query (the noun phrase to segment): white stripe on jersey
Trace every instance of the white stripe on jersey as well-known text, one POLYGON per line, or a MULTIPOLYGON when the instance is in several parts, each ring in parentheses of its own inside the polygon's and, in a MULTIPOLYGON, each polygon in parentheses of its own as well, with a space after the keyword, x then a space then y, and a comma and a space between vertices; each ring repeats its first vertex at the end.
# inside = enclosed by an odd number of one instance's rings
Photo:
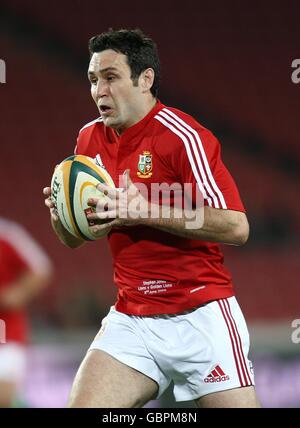
POLYGON ((200 190, 202 193, 204 198, 208 200, 209 205, 212 206, 212 203, 211 198, 208 197, 205 190, 203 186, 197 169, 193 158, 188 140, 185 135, 176 128, 170 123, 166 121, 163 117, 160 116, 160 113, 154 117, 156 119, 164 125, 181 138, 185 146, 190 164, 200 190))
MULTIPOLYGON (((193 152, 196 159, 196 166, 200 169, 200 173, 203 184, 209 195, 213 200, 214 206, 215 208, 219 208, 219 203, 218 199, 212 190, 208 182, 203 166, 203 162, 200 156, 199 151, 197 147, 195 139, 192 133, 187 130, 185 126, 181 126, 186 124, 182 120, 182 124, 178 123, 179 121, 174 119, 166 113, 173 113, 165 108, 164 110, 159 113, 167 119, 179 129, 188 137, 190 142, 192 146, 193 152)), ((179 119, 178 116, 174 115, 176 119, 179 119)))
POLYGON ((215 208, 219 208, 221 203, 222 209, 227 209, 226 203, 222 193, 216 183, 212 173, 206 156, 205 151, 198 132, 181 119, 178 115, 166 108, 158 114, 165 114, 162 112, 168 113, 168 120, 171 121, 173 117, 176 122, 176 127, 180 129, 187 135, 188 135, 192 145, 197 162, 197 166, 198 166, 201 172, 201 176, 204 185, 211 198, 213 199, 215 208), (198 148, 195 143, 195 138, 197 142, 198 148), (202 168, 204 163, 204 169, 202 168))
POLYGON ((96 119, 90 122, 89 122, 82 127, 79 131, 79 133, 84 129, 92 125, 97 122, 102 122, 103 120, 101 116, 96 119))
POLYGON ((49 273, 52 269, 52 265, 48 257, 44 251, 22 226, 12 221, 0 217, 0 240, 1 237, 5 240, 10 243, 10 244, 33 271, 37 273, 45 274, 49 273))

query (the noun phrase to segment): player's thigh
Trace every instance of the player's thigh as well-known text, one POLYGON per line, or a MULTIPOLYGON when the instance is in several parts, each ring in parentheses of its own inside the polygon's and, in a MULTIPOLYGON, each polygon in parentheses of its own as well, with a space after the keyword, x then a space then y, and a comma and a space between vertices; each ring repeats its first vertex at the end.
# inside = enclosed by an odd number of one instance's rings
POLYGON ((68 406, 73 407, 121 408, 126 408, 141 407, 157 395, 158 389, 157 383, 145 375, 122 363, 105 352, 100 350, 90 350, 84 359, 76 375, 70 395, 68 406))
POLYGON ((6 380, 0 380, 0 408, 7 408, 12 407, 13 404, 17 394, 17 385, 15 382, 6 380))
POLYGON ((261 407, 258 401, 255 390, 253 386, 248 386, 250 387, 236 388, 232 389, 213 393, 203 396, 197 400, 194 401, 198 407, 207 408, 256 408, 261 407))
POLYGON ((9 407, 14 404, 15 399, 20 392, 21 391, 25 375, 26 365, 26 355, 24 346, 13 342, 8 342, 5 344, 0 346, 0 407, 9 407))

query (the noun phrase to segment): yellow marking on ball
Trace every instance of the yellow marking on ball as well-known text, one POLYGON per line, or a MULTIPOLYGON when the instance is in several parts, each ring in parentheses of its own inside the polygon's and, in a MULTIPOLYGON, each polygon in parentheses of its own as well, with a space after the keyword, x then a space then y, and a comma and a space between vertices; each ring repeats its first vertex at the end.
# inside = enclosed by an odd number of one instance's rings
POLYGON ((82 205, 83 192, 86 187, 91 186, 96 187, 94 183, 90 182, 86 182, 81 186, 80 193, 80 203, 81 207, 82 205))
MULTIPOLYGON (((63 179, 65 192, 66 191, 69 193, 69 185, 70 171, 73 161, 65 161, 62 165, 63 179)), ((69 216, 73 229, 75 232, 78 238, 81 238, 81 235, 73 219, 72 210, 71 210, 69 194, 68 194, 66 198, 65 199, 69 216)))

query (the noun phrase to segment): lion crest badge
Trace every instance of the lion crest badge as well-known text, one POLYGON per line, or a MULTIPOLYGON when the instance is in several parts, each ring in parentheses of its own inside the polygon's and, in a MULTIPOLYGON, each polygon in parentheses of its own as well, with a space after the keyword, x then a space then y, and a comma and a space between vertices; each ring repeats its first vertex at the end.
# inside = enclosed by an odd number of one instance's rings
POLYGON ((153 164, 152 161, 152 155, 150 151, 143 151, 143 155, 139 155, 139 158, 137 176, 141 178, 150 178, 152 175, 153 164))

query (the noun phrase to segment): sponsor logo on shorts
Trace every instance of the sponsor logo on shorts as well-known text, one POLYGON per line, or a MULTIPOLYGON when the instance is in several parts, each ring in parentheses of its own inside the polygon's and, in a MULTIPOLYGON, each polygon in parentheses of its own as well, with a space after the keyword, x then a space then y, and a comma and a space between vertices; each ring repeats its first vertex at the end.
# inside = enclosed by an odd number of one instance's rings
POLYGON ((226 381, 230 379, 229 375, 226 375, 219 365, 217 365, 204 380, 205 383, 210 383, 221 382, 226 381))

